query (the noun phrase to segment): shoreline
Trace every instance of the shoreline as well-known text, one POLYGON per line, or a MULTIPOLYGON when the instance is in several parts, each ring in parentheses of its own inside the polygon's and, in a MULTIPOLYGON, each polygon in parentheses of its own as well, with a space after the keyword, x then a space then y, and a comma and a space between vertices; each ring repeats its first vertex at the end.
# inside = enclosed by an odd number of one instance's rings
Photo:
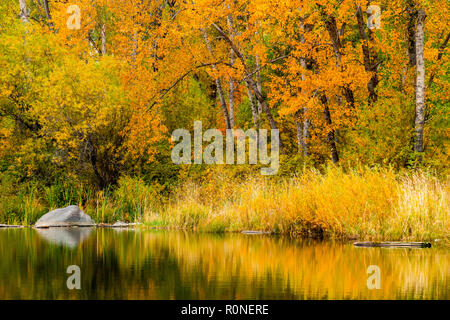
POLYGON ((0 230, 15 229, 61 229, 84 228, 107 229, 132 230, 139 229, 143 229, 147 231, 160 231, 187 232, 197 234, 215 234, 219 235, 234 234, 239 234, 243 236, 258 236, 281 237, 286 237, 292 239, 299 240, 322 241, 344 243, 351 243, 358 247, 363 247, 372 248, 376 247, 383 248, 405 248, 416 249, 420 247, 416 245, 408 247, 402 246, 396 246, 377 245, 367 246, 354 244, 358 243, 371 242, 375 244, 393 242, 399 244, 416 244, 420 243, 425 244, 431 244, 428 246, 422 246, 421 249, 432 248, 450 248, 450 241, 446 239, 390 239, 377 237, 365 238, 357 236, 341 237, 311 237, 300 235, 284 234, 280 233, 256 230, 241 230, 210 231, 190 229, 186 229, 174 227, 159 227, 148 225, 145 223, 134 223, 129 226, 121 226, 113 227, 113 225, 106 225, 101 223, 93 226, 59 227, 50 227, 42 228, 29 225, 12 225, 0 224, 0 230))
POLYGON ((295 176, 283 176, 271 178, 250 175, 240 176, 233 171, 219 170, 194 178, 187 178, 168 193, 162 193, 160 186, 145 183, 142 179, 131 177, 122 178, 114 189, 107 191, 95 191, 84 187, 73 189, 59 189, 72 196, 59 202, 53 201, 60 195, 42 192, 36 187, 23 196, 11 195, 0 200, 0 222, 12 225, 32 225, 44 214, 54 209, 76 204, 98 224, 108 225, 119 221, 125 223, 142 223, 149 227, 222 233, 226 232, 257 231, 307 238, 342 239, 377 241, 431 241, 450 242, 450 223, 448 178, 440 179, 428 173, 420 171, 396 172, 390 169, 357 168, 349 171, 336 167, 330 167, 322 171, 307 169, 295 176))

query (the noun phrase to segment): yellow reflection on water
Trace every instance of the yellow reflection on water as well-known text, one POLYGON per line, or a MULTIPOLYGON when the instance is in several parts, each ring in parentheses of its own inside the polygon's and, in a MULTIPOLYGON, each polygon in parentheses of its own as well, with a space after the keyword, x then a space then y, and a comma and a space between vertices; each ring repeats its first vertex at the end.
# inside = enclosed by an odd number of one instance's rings
POLYGON ((88 238, 82 238, 75 248, 71 237, 69 246, 41 236, 34 230, 1 230, 0 235, 0 299, 69 299, 73 298, 90 299, 449 299, 450 284, 449 253, 447 248, 413 249, 357 248, 350 243, 308 241, 269 236, 232 234, 223 235, 166 231, 94 229, 88 238), (82 272, 82 289, 71 291, 65 287, 67 265, 78 264, 82 272), (367 289, 367 268, 371 265, 379 266, 381 289, 367 289))

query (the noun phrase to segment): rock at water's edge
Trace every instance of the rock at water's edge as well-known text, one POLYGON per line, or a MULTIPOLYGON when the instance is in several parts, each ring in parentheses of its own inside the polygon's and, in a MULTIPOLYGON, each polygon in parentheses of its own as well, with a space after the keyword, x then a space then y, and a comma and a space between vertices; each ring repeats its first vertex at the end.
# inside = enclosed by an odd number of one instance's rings
POLYGON ((36 222, 35 226, 36 228, 59 227, 85 227, 94 226, 95 222, 76 205, 72 205, 67 207, 54 210, 44 215, 36 222))

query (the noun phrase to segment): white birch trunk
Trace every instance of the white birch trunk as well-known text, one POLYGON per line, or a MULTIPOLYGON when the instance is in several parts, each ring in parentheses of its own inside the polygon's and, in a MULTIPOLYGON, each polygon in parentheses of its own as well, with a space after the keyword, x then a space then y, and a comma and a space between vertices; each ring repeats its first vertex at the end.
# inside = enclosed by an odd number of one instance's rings
POLYGON ((425 72, 424 49, 424 30, 425 12, 423 8, 418 11, 415 42, 416 42, 416 62, 417 66, 416 77, 416 97, 415 120, 415 134, 416 132, 414 151, 417 152, 423 152, 423 134, 425 118, 425 72))
POLYGON ((20 8, 20 15, 19 15, 24 25, 28 23, 29 21, 29 13, 27 7, 26 0, 19 0, 20 8))
MULTIPOLYGON (((304 156, 308 156, 308 147, 307 140, 309 137, 309 121, 307 117, 306 118, 307 108, 303 106, 303 126, 301 134, 298 132, 301 128, 300 124, 298 122, 297 127, 297 138, 302 140, 298 140, 299 147, 299 151, 303 149, 303 154, 304 156)), ((307 68, 306 62, 304 58, 300 58, 300 62, 302 69, 306 70, 307 68)), ((305 43, 305 39, 303 35, 303 33, 300 37, 300 41, 303 45, 305 43)), ((303 22, 301 22, 300 27, 303 32, 304 32, 305 28, 304 27, 303 22)), ((306 81, 306 77, 304 73, 302 73, 301 78, 302 76, 302 81, 306 81)))
MULTIPOLYGON (((235 104, 234 96, 235 90, 235 83, 234 79, 230 75, 229 82, 229 112, 230 124, 231 128, 234 128, 235 122, 235 112, 234 114, 235 104)), ((228 28, 229 26, 230 38, 233 42, 234 41, 234 37, 232 25, 232 19, 231 15, 228 15, 227 18, 228 28)), ((235 55, 233 50, 230 46, 230 66, 233 67, 234 65, 235 59, 235 55)))
POLYGON ((106 50, 106 26, 104 23, 101 28, 102 47, 102 54, 103 56, 106 55, 107 51, 106 50))

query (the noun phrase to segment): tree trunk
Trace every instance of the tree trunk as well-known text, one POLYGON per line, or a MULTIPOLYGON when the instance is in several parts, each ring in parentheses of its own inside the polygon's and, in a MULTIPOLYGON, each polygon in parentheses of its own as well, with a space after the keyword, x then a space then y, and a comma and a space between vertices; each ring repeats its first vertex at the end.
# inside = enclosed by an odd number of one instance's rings
MULTIPOLYGON (((309 145, 308 140, 310 137, 309 126, 310 128, 310 123, 305 114, 304 112, 303 131, 303 144, 304 148, 303 150, 303 154, 305 157, 309 155, 309 145)), ((306 108, 304 108, 304 111, 306 111, 306 108)))
POLYGON ((226 35, 220 27, 213 23, 213 25, 223 38, 228 42, 243 65, 246 77, 245 80, 253 91, 258 102, 260 102, 263 110, 266 114, 268 118, 270 125, 272 129, 278 129, 277 125, 274 119, 266 102, 266 100, 262 93, 259 89, 257 84, 251 75, 251 74, 245 61, 244 57, 233 41, 226 35))
MULTIPOLYGON (((335 130, 331 128, 327 129, 329 130, 327 134, 327 138, 329 145, 333 163, 337 163, 339 162, 339 158, 335 140, 335 130)), ((326 124, 330 127, 332 126, 332 121, 330 111, 328 105, 328 100, 326 96, 322 94, 321 100, 324 106, 324 115, 326 124)))
POLYGON ((359 34, 362 41, 362 48, 364 60, 364 66, 366 72, 371 72, 372 76, 367 86, 369 93, 369 105, 377 101, 377 95, 375 89, 378 83, 378 77, 376 71, 377 71, 378 59, 376 52, 372 51, 371 53, 369 46, 369 41, 373 41, 373 35, 371 30, 369 30, 369 38, 367 35, 365 30, 365 26, 361 7, 357 4, 356 10, 356 14, 358 25, 359 34))
MULTIPOLYGON (((416 135, 414 149, 415 152, 422 153, 424 149, 423 146, 423 134, 425 118, 425 72, 424 49, 424 22, 426 17, 425 12, 422 7, 418 12, 416 32, 415 42, 416 48, 416 61, 417 65, 416 78, 416 97, 415 120, 415 131, 416 135)), ((419 157, 419 161, 421 161, 421 157, 419 157)))
POLYGON ((414 68, 416 65, 416 57, 415 34, 415 27, 417 15, 417 10, 413 1, 414 0, 408 0, 406 3, 406 11, 408 16, 408 20, 406 34, 406 40, 408 60, 408 64, 403 68, 402 83, 403 88, 406 86, 408 71, 410 68, 414 68))
POLYGON ((53 23, 51 21, 51 16, 49 7, 48 0, 43 0, 43 3, 46 15, 47 23, 50 30, 51 31, 53 31, 53 23))
MULTIPOLYGON (((303 150, 303 154, 304 156, 308 156, 308 145, 307 140, 309 137, 309 121, 307 117, 306 118, 307 108, 303 107, 302 111, 303 115, 303 125, 301 137, 302 140, 299 146, 300 147, 301 146, 303 150)), ((302 69, 306 70, 307 68, 306 59, 302 58, 301 57, 300 62, 302 69)), ((305 39, 303 34, 301 34, 300 37, 300 43, 304 44, 305 43, 305 39)), ((300 27, 302 31, 306 31, 302 21, 300 21, 300 27)), ((301 76, 303 82, 304 81, 306 80, 306 76, 303 72, 301 76)), ((300 137, 299 133, 297 133, 297 137, 299 138, 300 137)), ((299 126, 297 126, 297 130, 299 130, 299 126)), ((299 151, 300 153, 300 148, 299 151)))
MULTIPOLYGON (((27 44, 27 40, 28 30, 27 26, 29 22, 29 11, 27 7, 26 0, 19 0, 20 8, 20 13, 19 15, 25 28, 25 33, 23 37, 24 59, 27 65, 30 63, 30 59, 28 55, 27 44)), ((28 83, 30 76, 30 70, 29 66, 25 69, 27 69, 26 75, 25 88, 28 88, 28 83)), ((21 112, 24 112, 24 108, 22 106, 21 108, 21 112)))
POLYGON ((416 65, 416 47, 415 42, 416 38, 415 33, 415 26, 417 17, 417 13, 418 13, 412 0, 409 0, 407 3, 408 8, 407 9, 408 14, 407 37, 408 54, 409 62, 409 66, 411 67, 415 67, 416 65))
MULTIPOLYGON (((227 129, 232 129, 227 107, 221 82, 219 78, 216 78, 215 80, 217 92, 219 96, 219 99, 224 117, 226 128, 227 129)), ((207 34, 205 29, 201 29, 201 30, 203 34, 204 40, 208 50, 211 56, 214 58, 214 53, 207 34)), ((212 67, 214 71, 217 71, 217 66, 213 63, 212 67)))
POLYGON ((138 36, 136 31, 133 32, 132 41, 132 45, 131 60, 134 65, 136 62, 137 48, 137 44, 138 36))
POLYGON ((86 142, 87 156, 91 165, 98 184, 100 188, 101 189, 102 189, 106 188, 107 184, 103 176, 100 172, 98 167, 98 163, 96 149, 93 142, 92 135, 89 133, 87 136, 86 142))
POLYGON ((261 140, 261 136, 259 130, 261 126, 261 116, 259 112, 258 111, 258 107, 253 93, 248 83, 247 82, 245 83, 246 87, 247 93, 250 103, 254 125, 256 130, 258 146, 258 150, 264 146, 264 142, 262 141, 261 140))
MULTIPOLYGON (((229 81, 229 110, 230 124, 231 128, 234 128, 235 120, 235 115, 234 111, 235 107, 234 99, 235 87, 235 82, 232 76, 230 76, 229 81)), ((233 41, 234 40, 234 36, 232 26, 232 19, 231 15, 227 15, 227 19, 230 35, 230 39, 233 41)), ((234 65, 235 59, 235 55, 233 50, 230 46, 230 66, 233 67, 234 65)))
POLYGON ((304 129, 302 126, 302 119, 300 118, 300 114, 302 111, 302 109, 301 109, 296 112, 295 112, 294 116, 296 125, 297 133, 297 139, 298 153, 302 153, 304 154, 306 148, 303 133, 304 135, 304 129))
POLYGON ((247 93, 249 100, 251 108, 254 125, 256 129, 260 129, 260 118, 254 96, 248 83, 247 82, 245 83, 246 87, 247 93))
POLYGON ((105 56, 107 52, 106 49, 106 25, 104 24, 102 24, 101 29, 102 51, 102 55, 105 56))
MULTIPOLYGON (((266 99, 262 94, 257 84, 254 80, 249 70, 246 62, 243 55, 236 45, 220 27, 213 23, 214 28, 218 31, 221 36, 229 43, 234 52, 241 62, 244 68, 245 76, 245 80, 249 86, 253 91, 257 100, 260 104, 268 119, 270 126, 272 130, 278 130, 277 124, 273 117, 269 108, 267 104, 266 99)), ((279 150, 281 153, 284 147, 280 138, 279 145, 279 150)))
POLYGON ((29 13, 27 7, 26 0, 19 0, 20 8, 20 13, 19 15, 24 25, 28 23, 29 21, 29 13))
MULTIPOLYGON (((247 93, 251 107, 253 122, 256 129, 260 129, 260 111, 258 114, 258 111, 254 95, 248 83, 249 82, 245 82, 247 93)), ((233 110, 233 126, 234 124, 234 92, 236 81, 230 77, 230 103, 229 101, 230 109, 230 119, 231 117, 231 110, 233 110)), ((227 20, 230 37, 231 42, 233 43, 235 42, 234 38, 235 34, 232 17, 231 15, 227 15, 227 20)), ((230 66, 234 66, 236 55, 231 44, 230 45, 230 66)), ((256 133, 259 134, 259 132, 256 133)), ((258 104, 259 106, 259 101, 258 104)))
MULTIPOLYGON (((336 59, 336 66, 342 70, 343 70, 341 59, 341 54, 342 44, 340 40, 339 33, 337 26, 337 23, 335 17, 323 14, 325 20, 325 24, 330 37, 332 42, 332 44, 336 59)), ((345 97, 347 102, 352 109, 354 106, 354 95, 352 90, 348 86, 344 85, 343 90, 344 97, 345 97)), ((340 101, 341 97, 337 97, 337 100, 340 101)))
MULTIPOLYGON (((235 86, 235 82, 233 78, 231 77, 230 76, 229 83, 229 110, 230 124, 231 128, 233 128, 235 123, 235 111, 234 113, 235 106, 234 102, 235 86)), ((230 63, 232 66, 232 60, 234 59, 230 57, 230 63)), ((232 51, 231 53, 230 51, 230 55, 233 55, 232 51)))
MULTIPOLYGON (((258 71, 257 70, 256 77, 256 81, 257 87, 260 92, 262 92, 262 87, 260 71, 259 72, 260 66, 260 60, 258 55, 257 54, 255 58, 256 62, 256 67, 258 71)), ((262 112, 262 106, 260 102, 258 100, 258 113, 261 114, 262 112)))

